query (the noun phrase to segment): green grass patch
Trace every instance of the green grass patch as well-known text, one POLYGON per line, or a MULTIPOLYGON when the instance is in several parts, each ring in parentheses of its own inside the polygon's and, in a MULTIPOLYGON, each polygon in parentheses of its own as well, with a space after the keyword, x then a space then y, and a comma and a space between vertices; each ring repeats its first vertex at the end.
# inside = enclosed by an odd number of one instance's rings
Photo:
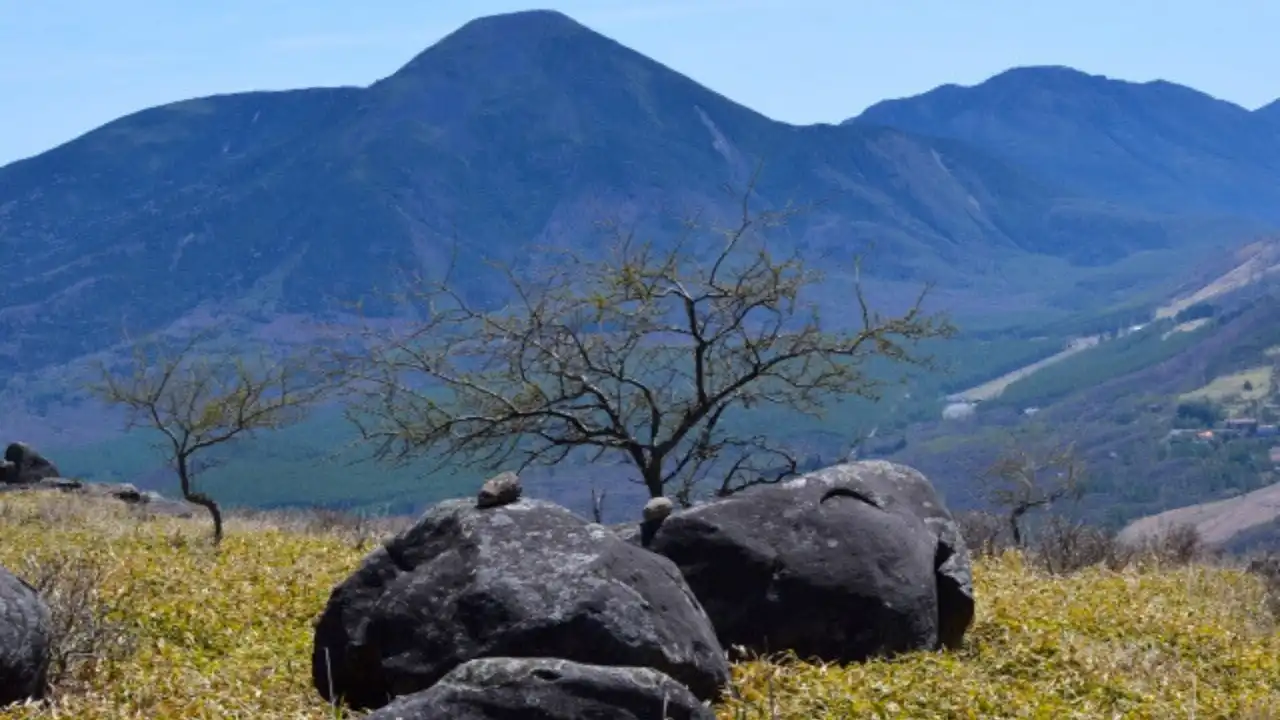
POLYGON ((1181 399, 1188 401, 1205 400, 1223 405, 1230 412, 1240 411, 1250 403, 1267 398, 1272 393, 1272 367, 1263 365, 1227 375, 1217 377, 1204 386, 1181 396, 1181 399))
POLYGON ((1096 386, 1111 380, 1155 365, 1174 356, 1204 339, 1215 328, 1212 324, 1187 332, 1167 333, 1172 327, 1171 321, 1161 321, 1149 325, 1143 329, 1112 340, 1105 340, 1095 347, 1081 352, 1010 384, 992 403, 1020 407, 1044 405, 1082 389, 1096 386))

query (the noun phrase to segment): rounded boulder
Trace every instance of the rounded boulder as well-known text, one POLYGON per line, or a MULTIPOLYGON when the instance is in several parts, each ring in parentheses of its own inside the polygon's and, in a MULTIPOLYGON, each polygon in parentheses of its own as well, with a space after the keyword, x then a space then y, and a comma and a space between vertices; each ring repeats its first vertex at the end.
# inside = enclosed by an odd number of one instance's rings
POLYGON ((0 566, 0 705, 42 699, 46 695, 50 653, 51 618, 49 608, 36 590, 27 583, 4 568, 0 566))
POLYGON ((356 572, 334 589, 314 631, 313 682, 323 698, 358 708, 380 707, 396 697, 424 691, 461 664, 484 657, 549 657, 596 665, 646 667, 658 670, 689 688, 700 699, 714 698, 729 681, 728 663, 706 613, 675 566, 667 559, 626 542, 607 529, 546 501, 523 499, 508 505, 480 509, 473 501, 446 501, 434 507, 412 526, 370 554, 356 572))

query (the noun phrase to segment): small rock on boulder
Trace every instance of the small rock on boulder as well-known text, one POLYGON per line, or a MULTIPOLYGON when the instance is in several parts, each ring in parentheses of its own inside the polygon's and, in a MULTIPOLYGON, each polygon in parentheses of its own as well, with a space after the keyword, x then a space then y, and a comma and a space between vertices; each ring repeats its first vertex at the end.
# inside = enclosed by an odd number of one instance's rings
POLYGON ((714 697, 729 681, 728 662, 704 611, 671 561, 626 542, 609 531, 549 502, 526 499, 504 506, 481 510, 471 501, 457 500, 440 503, 409 528, 369 555, 355 574, 335 588, 315 630, 312 682, 326 701, 336 697, 356 708, 379 707, 396 697, 426 690, 460 664, 481 657, 552 657, 599 665, 649 667, 663 672, 705 699, 714 697))
POLYGON ((541 720, 579 720, 585 718, 607 718, 611 720, 714 720, 714 713, 681 685, 662 673, 646 668, 587 665, 551 658, 485 658, 471 661, 455 669, 428 690, 404 697, 367 716, 367 720, 498 720, 529 717, 541 720))
POLYGON ((24 443, 15 443, 10 444, 5 450, 4 459, 9 464, 4 471, 4 481, 13 484, 31 484, 46 478, 61 477, 58 469, 48 460, 24 443))
POLYGON ((642 512, 642 521, 648 523, 662 521, 672 513, 674 508, 673 502, 668 497, 657 497, 649 500, 644 506, 642 512))
POLYGON ((477 500, 477 508, 491 508, 509 504, 518 501, 522 494, 522 486, 518 475, 512 472, 504 472, 486 481, 479 492, 477 500))
MULTIPOLYGON (((972 616, 972 593, 968 578, 968 557, 961 540, 939 538, 945 509, 918 484, 929 482, 914 471, 887 463, 873 462, 837 466, 775 486, 765 486, 670 515, 645 542, 650 549, 672 559, 680 568, 712 620, 723 646, 741 645, 756 652, 794 651, 799 655, 833 661, 855 661, 912 650, 932 650, 962 635, 972 616), (940 621, 939 571, 944 565, 964 587, 968 604, 949 625, 940 621)), ((948 604, 957 599, 942 593, 948 604)))
POLYGON ((43 699, 47 691, 47 677, 50 658, 51 618, 49 608, 33 587, 0 566, 0 706, 23 701, 43 699))

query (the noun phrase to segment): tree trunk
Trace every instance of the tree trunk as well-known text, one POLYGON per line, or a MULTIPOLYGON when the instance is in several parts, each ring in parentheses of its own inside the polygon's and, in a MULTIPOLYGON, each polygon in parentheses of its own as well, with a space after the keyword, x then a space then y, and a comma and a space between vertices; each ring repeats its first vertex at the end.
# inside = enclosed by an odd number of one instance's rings
POLYGON ((662 462, 661 458, 651 458, 649 463, 641 468, 644 483, 649 493, 651 498, 663 497, 665 489, 663 484, 662 471, 662 462))
POLYGON ((1009 517, 1009 521, 1012 541, 1015 548, 1021 549, 1023 545, 1022 536, 1019 523, 1021 516, 1025 514, 1027 508, 1022 506, 1018 506, 1011 509, 1009 517))
POLYGON ((185 500, 205 508, 210 514, 213 524, 213 544, 216 548, 220 543, 223 536, 223 524, 221 511, 216 502, 206 494, 192 491, 191 480, 188 465, 188 458, 184 455, 179 455, 177 460, 181 491, 185 500))

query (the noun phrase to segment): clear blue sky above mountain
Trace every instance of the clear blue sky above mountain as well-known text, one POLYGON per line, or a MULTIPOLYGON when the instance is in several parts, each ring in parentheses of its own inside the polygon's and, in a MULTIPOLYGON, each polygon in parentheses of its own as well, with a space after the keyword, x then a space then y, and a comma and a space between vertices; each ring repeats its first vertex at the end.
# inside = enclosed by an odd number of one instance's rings
POLYGON ((324 85, 364 85, 389 74, 429 45, 474 17, 540 7, 559 10, 739 102, 772 117, 794 123, 839 122, 880 99, 912 95, 949 82, 972 84, 1012 66, 1050 64, 1137 81, 1160 78, 1187 85, 1253 109, 1280 95, 1274 30, 1280 26, 1280 3, 1270 0, 1210 3, 1199 0, 1059 0, 1030 3, 1000 0, 874 2, 870 0, 551 0, 536 5, 510 0, 309 0, 220 0, 216 2, 174 2, 170 0, 0 0, 0 160, 0 165, 46 150, 125 113, 184 98, 217 93, 324 85))

